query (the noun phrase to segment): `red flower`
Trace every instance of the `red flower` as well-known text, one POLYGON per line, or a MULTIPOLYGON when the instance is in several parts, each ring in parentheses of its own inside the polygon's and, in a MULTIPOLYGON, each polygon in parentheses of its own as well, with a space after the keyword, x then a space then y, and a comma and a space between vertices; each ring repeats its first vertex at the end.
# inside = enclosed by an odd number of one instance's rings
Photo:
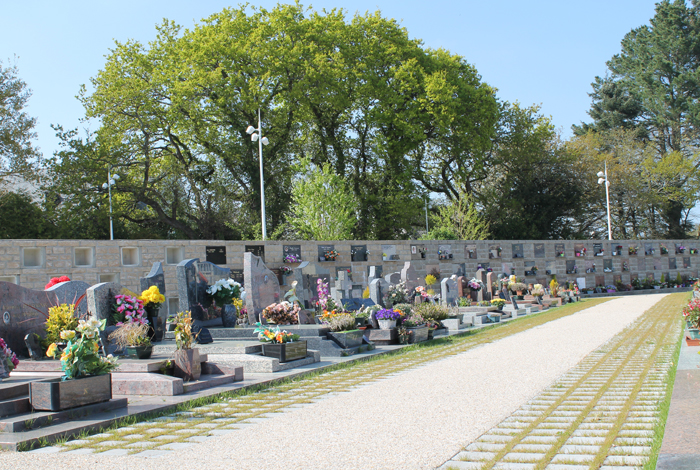
POLYGON ((45 290, 46 290, 52 287, 57 284, 70 281, 70 278, 67 276, 59 276, 61 277, 57 277, 51 278, 51 279, 47 285, 45 286, 45 290))

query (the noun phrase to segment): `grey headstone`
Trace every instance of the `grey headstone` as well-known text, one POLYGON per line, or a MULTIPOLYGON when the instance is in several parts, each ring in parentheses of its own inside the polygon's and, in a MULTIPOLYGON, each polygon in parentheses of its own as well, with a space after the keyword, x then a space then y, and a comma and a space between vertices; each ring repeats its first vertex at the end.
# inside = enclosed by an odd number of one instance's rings
POLYGON ((507 301, 511 301, 511 297, 507 287, 504 286, 502 290, 501 291, 501 296, 507 301))
POLYGON ((87 301, 89 312, 99 320, 106 319, 108 324, 111 323, 112 310, 112 306, 115 302, 114 297, 122 292, 123 288, 119 283, 99 283, 87 289, 87 301))
POLYGON ((367 280, 368 286, 375 279, 381 277, 381 270, 382 272, 381 266, 369 266, 369 272, 367 280))
POLYGON ((44 350, 40 343, 40 339, 37 334, 32 333, 25 336, 25 344, 28 350, 30 359, 33 360, 40 360, 44 358, 44 350))
POLYGON ((373 280, 369 287, 370 289, 370 297, 374 303, 385 307, 383 296, 384 298, 384 291, 388 286, 385 280, 380 278, 376 278, 378 279, 373 280))
POLYGON ((202 311, 211 306, 211 301, 206 292, 208 286, 212 285, 217 281, 221 279, 229 279, 231 273, 229 268, 222 268, 210 262, 200 262, 199 259, 188 259, 181 262, 176 266, 179 303, 179 311, 192 312, 192 318, 202 320, 199 316, 200 309, 193 311, 193 307, 198 306, 202 307, 202 311))
POLYGON ((401 282, 401 273, 397 272, 396 273, 392 273, 385 276, 384 277, 385 281, 390 284, 395 285, 396 285, 401 282))
POLYGON ((495 276, 493 272, 487 272, 486 279, 486 289, 489 295, 489 300, 493 298, 493 283, 495 280, 495 276))
POLYGON ((279 283, 276 275, 269 269, 265 265, 262 259, 250 253, 244 253, 244 271, 246 298, 245 302, 248 314, 249 322, 252 325, 256 323, 263 309, 272 304, 280 301, 280 292, 279 283))
POLYGON ((140 278, 140 287, 142 291, 147 289, 154 285, 158 287, 160 293, 164 295, 166 291, 164 271, 161 262, 155 262, 152 267, 149 273, 144 277, 140 278))
POLYGON ((309 261, 305 261, 298 264, 300 265, 295 268, 290 276, 292 278, 286 281, 291 285, 296 281, 296 296, 299 300, 300 305, 303 307, 308 308, 308 303, 311 299, 307 297, 308 290, 305 291, 304 286, 304 281, 303 270, 309 265, 309 261))
POLYGON ((401 280, 406 282, 406 288, 411 295, 415 292, 415 288, 419 286, 423 285, 423 280, 411 262, 405 262, 404 266, 401 272, 401 280))
POLYGON ((352 289, 353 285, 348 272, 343 270, 338 272, 338 277, 335 283, 335 286, 337 290, 342 293, 344 298, 352 298, 352 289))
POLYGON ((311 305, 313 299, 317 297, 317 280, 322 279, 331 286, 330 281, 331 277, 329 268, 325 268, 314 262, 310 262, 306 263, 301 263, 301 264, 297 269, 301 271, 301 282, 297 284, 297 297, 304 300, 303 306, 308 309, 314 309, 314 305, 311 305), (302 296, 300 297, 300 292, 302 296))
POLYGON ((446 278, 441 281, 441 296, 442 304, 450 306, 455 304, 458 294, 458 288, 456 279, 446 278))
POLYGON ((341 299, 341 304, 345 308, 350 311, 356 311, 362 308, 362 304, 359 299, 351 298, 344 298, 346 299, 341 299))
POLYGON ((519 309, 518 305, 516 301, 515 297, 511 297, 511 303, 514 309, 517 310, 519 309))

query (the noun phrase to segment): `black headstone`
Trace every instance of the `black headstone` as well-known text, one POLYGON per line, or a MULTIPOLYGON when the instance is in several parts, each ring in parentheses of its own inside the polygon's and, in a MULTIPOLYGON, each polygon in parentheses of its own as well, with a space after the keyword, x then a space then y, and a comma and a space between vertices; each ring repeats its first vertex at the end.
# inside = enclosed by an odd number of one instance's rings
POLYGON ((206 246, 206 261, 219 265, 226 265, 226 246, 206 246))
POLYGON ((211 334, 209 330, 201 325, 200 321, 194 321, 191 330, 193 335, 196 335, 196 344, 206 344, 213 343, 213 339, 211 334))
POLYGON ((237 323, 237 308, 233 305, 228 304, 223 306, 222 311, 222 322, 224 327, 231 328, 235 327, 237 323))
POLYGON ((511 303, 513 307, 513 308, 517 310, 519 308, 517 303, 515 297, 511 297, 511 303))
POLYGON ((361 305, 360 299, 354 299, 350 298, 352 299, 341 299, 341 303, 346 310, 351 311, 356 311, 362 308, 362 303, 361 305))
POLYGON ((501 292, 503 298, 507 301, 511 301, 511 297, 506 287, 504 287, 501 292))

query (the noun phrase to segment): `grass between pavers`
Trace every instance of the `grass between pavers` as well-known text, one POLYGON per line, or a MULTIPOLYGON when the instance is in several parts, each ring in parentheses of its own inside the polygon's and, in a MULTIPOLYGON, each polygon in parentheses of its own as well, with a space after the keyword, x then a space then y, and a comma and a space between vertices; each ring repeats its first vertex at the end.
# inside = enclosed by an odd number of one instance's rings
MULTIPOLYGON (((576 395, 575 390, 587 389, 585 400, 589 405, 577 412, 581 413, 573 423, 562 423, 567 429, 556 434, 556 443, 548 443, 553 446, 533 468, 542 470, 556 459, 556 464, 576 464, 558 451, 582 422, 608 422, 612 426, 605 431, 606 439, 590 462, 577 462, 591 469, 598 469, 608 455, 624 455, 618 450, 609 452, 614 443, 619 446, 624 444, 617 437, 620 430, 641 429, 648 430, 649 426, 641 423, 637 425, 630 422, 635 420, 632 409, 638 402, 646 404, 649 400, 647 391, 641 399, 638 395, 646 381, 654 389, 656 381, 665 380, 665 401, 655 408, 659 412, 666 410, 655 422, 655 441, 656 457, 645 451, 645 455, 637 454, 633 457, 650 457, 644 469, 653 469, 663 433, 679 351, 678 332, 680 324, 680 308, 687 300, 687 294, 677 294, 666 298, 652 307, 632 326, 623 331, 611 344, 603 346, 577 366, 588 368, 586 373, 573 371, 564 376, 561 381, 540 394, 534 401, 541 401, 546 394, 550 403, 553 398, 562 405, 576 395), (611 419, 608 411, 593 411, 593 408, 607 410, 611 401, 617 403, 622 393, 626 398, 622 407, 612 413, 618 416, 611 419), (586 377, 594 378, 594 389, 582 382, 586 377), (604 382, 595 371, 598 367, 607 378, 604 382), (646 360, 641 360, 634 354, 641 349, 646 360), (624 347, 630 341, 634 346, 627 352, 624 347), (616 375, 621 383, 613 386, 613 380, 616 375), (562 389, 553 396, 552 389, 562 389), (663 380, 658 376, 665 374, 663 380), (652 346, 654 351, 647 352, 652 346), (603 406, 594 406, 602 402, 603 406)), ((516 438, 506 443, 500 451, 491 453, 491 459, 479 459, 481 469, 491 469, 499 462, 506 462, 505 458, 510 452, 519 453, 512 449, 534 430, 548 427, 545 421, 557 407, 552 405, 547 411, 539 410, 542 414, 538 419, 528 421, 516 438)), ((453 468, 448 460, 444 468, 453 468)), ((505 422, 498 426, 508 427, 510 423, 505 422)), ((520 412, 513 416, 525 416, 520 412)), ((459 460, 471 460, 465 456, 459 460)), ((493 434, 493 429, 484 434, 493 434)))
POLYGON ((336 364, 304 375, 193 400, 183 403, 168 411, 124 418, 91 436, 86 433, 78 434, 78 443, 62 442, 66 450, 88 448, 101 452, 117 448, 128 448, 131 454, 173 443, 186 442, 190 437, 206 435, 217 429, 229 429, 252 418, 258 418, 282 411, 292 405, 306 404, 332 393, 350 391, 355 387, 400 373, 408 369, 460 353, 479 345, 491 342, 576 313, 612 299, 604 298, 583 301, 511 320, 506 322, 452 336, 416 344, 397 350, 347 363, 336 364), (127 447, 136 444, 145 446, 134 448, 127 447))

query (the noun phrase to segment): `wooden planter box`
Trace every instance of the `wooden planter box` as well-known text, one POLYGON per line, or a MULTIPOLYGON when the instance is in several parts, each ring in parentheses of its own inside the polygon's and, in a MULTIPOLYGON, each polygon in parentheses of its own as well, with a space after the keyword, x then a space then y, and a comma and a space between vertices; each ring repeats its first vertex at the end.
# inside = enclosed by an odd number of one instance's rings
POLYGON ((411 344, 426 341, 428 338, 428 331, 429 329, 427 325, 421 327, 411 328, 406 329, 409 331, 409 336, 408 343, 411 344))
POLYGON ((262 344, 262 350, 263 356, 277 358, 282 363, 305 358, 307 354, 307 342, 303 340, 289 343, 275 344, 266 343, 262 344))
POLYGON ((63 381, 60 378, 56 378, 30 382, 29 393, 30 404, 35 410, 48 411, 58 411, 101 402, 109 401, 112 397, 111 373, 101 375, 63 381))
POLYGON ((362 345, 363 339, 363 331, 358 329, 359 330, 354 330, 338 332, 327 332, 328 338, 332 340, 342 348, 347 349, 357 347, 362 345))

